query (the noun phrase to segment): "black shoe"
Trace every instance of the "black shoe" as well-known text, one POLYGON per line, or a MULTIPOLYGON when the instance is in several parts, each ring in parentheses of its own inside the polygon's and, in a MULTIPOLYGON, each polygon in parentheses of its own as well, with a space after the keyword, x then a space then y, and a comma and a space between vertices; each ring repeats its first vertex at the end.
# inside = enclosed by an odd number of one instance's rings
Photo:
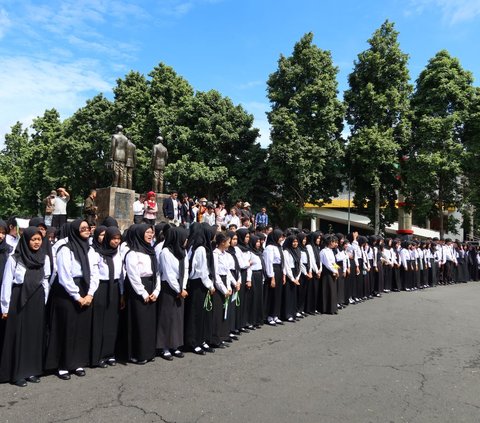
POLYGON ((246 328, 251 331, 257 329, 253 326, 255 325, 250 325, 246 328))
POLYGON ((138 360, 134 358, 131 358, 130 361, 135 364, 142 365, 143 365, 147 363, 147 360, 138 360))
POLYGON ((206 352, 202 349, 200 348, 199 350, 195 349, 193 349, 193 353, 199 355, 206 355, 206 352))
POLYGON ((100 361, 98 365, 99 368, 107 368, 108 366, 106 362, 104 361, 100 361))
POLYGON ((263 325, 257 324, 255 325, 255 329, 260 329, 262 326, 263 325))
POLYGON ((167 354, 163 352, 160 355, 160 357, 167 361, 171 361, 173 360, 173 356, 169 353, 167 354))
POLYGON ((174 357, 179 358, 184 358, 184 353, 182 351, 178 350, 176 350, 173 354, 174 357))
POLYGON ((111 366, 116 366, 116 360, 114 359, 108 359, 107 362, 108 365, 111 366))
POLYGON ((86 374, 85 370, 83 369, 76 369, 78 370, 74 370, 76 371, 74 372, 76 376, 80 377, 84 377, 86 374))
POLYGON ((16 381, 13 384, 18 387, 26 387, 27 385, 27 381, 24 379, 20 379, 16 381))
POLYGON ((241 335, 241 331, 239 330, 236 330, 232 331, 233 334, 239 336, 237 335, 241 335))
POLYGON ((57 373, 57 377, 63 380, 70 380, 71 378, 71 377, 70 373, 67 373, 63 374, 57 373))
POLYGON ((232 343, 233 341, 234 340, 230 337, 229 337, 223 342, 232 343))
POLYGON ((225 349, 226 347, 226 345, 224 344, 214 344, 213 346, 216 350, 217 348, 220 349, 225 349))
POLYGON ((209 346, 210 347, 205 347, 203 346, 201 347, 203 351, 210 353, 214 353, 215 351, 215 349, 209 346))
POLYGON ((38 383, 40 382, 40 378, 36 376, 31 376, 26 378, 26 381, 32 383, 38 383))
POLYGON ((282 321, 276 321, 275 323, 278 325, 284 325, 284 322, 282 321))
POLYGON ((249 333, 250 331, 249 329, 245 328, 241 328, 240 331, 242 333, 249 333))
POLYGON ((238 341, 239 339, 237 335, 235 334, 230 334, 229 338, 233 340, 238 341))

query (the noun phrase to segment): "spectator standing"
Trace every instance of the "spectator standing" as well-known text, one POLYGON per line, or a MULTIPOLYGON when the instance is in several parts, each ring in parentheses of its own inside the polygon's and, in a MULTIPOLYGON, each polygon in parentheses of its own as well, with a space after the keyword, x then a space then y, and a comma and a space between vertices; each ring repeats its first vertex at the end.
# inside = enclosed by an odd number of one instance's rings
POLYGON ((181 222, 181 218, 180 213, 181 205, 178 199, 178 195, 177 191, 170 191, 170 197, 164 200, 163 205, 163 213, 168 222, 178 227, 181 222))
POLYGON ((52 190, 49 196, 46 197, 43 201, 43 202, 45 206, 45 224, 48 226, 52 226, 53 212, 55 207, 55 203, 56 191, 52 190))
POLYGON ((202 218, 202 222, 207 223, 211 226, 214 226, 216 223, 216 218, 214 206, 211 202, 207 203, 207 209, 206 213, 203 214, 202 218))
POLYGON ((181 221, 185 226, 188 229, 191 223, 195 221, 195 218, 192 211, 193 203, 193 202, 189 197, 187 194, 183 194, 180 210, 181 221))
POLYGON ((84 204, 84 215, 86 220, 90 226, 95 225, 96 221, 97 213, 97 207, 95 204, 96 194, 96 190, 91 188, 89 196, 85 199, 84 204))
POLYGON ((146 197, 144 194, 140 194, 139 198, 133 203, 134 223, 134 224, 138 224, 142 223, 144 218, 145 204, 146 197))
POLYGON ((144 217, 144 222, 149 224, 151 225, 155 225, 158 208, 156 200, 156 196, 155 192, 151 191, 147 193, 147 199, 144 203, 145 208, 144 217))
POLYGON ((218 204, 217 208, 215 208, 216 221, 216 225, 220 228, 224 223, 225 216, 227 215, 227 212, 225 208, 225 204, 223 201, 219 201, 218 204))
POLYGON ((67 222, 67 204, 70 199, 70 194, 63 188, 61 187, 57 189, 57 195, 54 200, 54 205, 55 203, 54 209, 52 213, 53 217, 52 221, 52 225, 58 229, 62 226, 67 222))
POLYGON ((237 209, 233 206, 230 211, 230 214, 226 215, 224 221, 225 226, 229 227, 231 225, 236 225, 237 228, 239 228, 241 223, 240 220, 239 216, 237 214, 237 209))
POLYGON ((207 204, 208 200, 204 197, 202 197, 199 201, 199 206, 197 214, 197 221, 199 222, 203 222, 203 214, 207 212, 207 204))
POLYGON ((264 207, 262 207, 260 212, 256 214, 255 221, 255 227, 259 226, 267 227, 269 224, 269 220, 268 215, 266 212, 266 208, 264 207))
POLYGON ((17 220, 17 218, 13 216, 7 220, 8 230, 8 232, 6 236, 6 243, 11 246, 12 250, 14 252, 20 236, 20 232, 17 220))

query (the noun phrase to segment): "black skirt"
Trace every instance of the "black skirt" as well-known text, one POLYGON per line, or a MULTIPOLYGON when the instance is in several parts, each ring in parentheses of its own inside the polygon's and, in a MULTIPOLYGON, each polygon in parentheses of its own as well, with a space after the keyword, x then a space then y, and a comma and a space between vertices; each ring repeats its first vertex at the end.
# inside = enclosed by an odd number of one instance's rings
MULTIPOLYGON (((127 303, 128 357, 130 359, 135 359, 139 361, 150 360, 154 358, 156 354, 156 303, 149 302, 145 303, 143 297, 136 293, 130 283, 127 276, 125 284, 127 303)), ((147 293, 150 294, 154 291, 155 281, 155 276, 143 277, 141 279, 147 293)))
MULTIPOLYGON (((50 296, 52 300, 51 304, 49 322, 50 331, 45 364, 46 369, 55 370, 55 369, 72 371, 80 367, 84 367, 90 364, 91 339, 92 327, 92 307, 82 307, 71 297, 57 279, 53 284, 50 296)), ((88 291, 88 287, 83 278, 74 278, 75 283, 79 288, 81 297, 87 296, 88 291)))
MULTIPOLYGON (((226 311, 228 313, 228 309, 225 310, 228 302, 228 307, 230 306, 230 302, 221 292, 217 289, 212 296, 212 303, 213 308, 212 313, 212 335, 210 341, 214 346, 220 345, 223 341, 229 337, 229 330, 228 319, 226 315, 226 311)), ((221 279, 226 287, 226 276, 221 275, 221 279)))
POLYGON ((297 312, 305 312, 305 308, 307 292, 307 285, 311 279, 307 279, 307 275, 301 274, 300 279, 300 284, 297 288, 297 312))
POLYGON ((283 272, 282 268, 280 264, 274 264, 273 266, 275 282, 275 286, 276 287, 272 288, 270 282, 268 285, 269 289, 268 296, 268 317, 278 317, 280 316, 282 300, 283 282, 283 272))
POLYGON ((185 308, 184 345, 191 348, 199 347, 211 337, 211 323, 212 315, 211 310, 204 308, 205 299, 208 291, 200 279, 189 279, 187 287, 188 295, 185 300, 185 308))
POLYGON ((170 287, 166 281, 161 281, 161 291, 158 299, 156 348, 159 349, 176 349, 184 344, 184 299, 178 297, 178 293, 170 287))
POLYGON ((108 280, 101 280, 92 304, 93 308, 92 315, 92 353, 91 361, 92 365, 98 365, 100 361, 106 358, 114 358, 119 325, 120 307, 120 292, 118 279, 111 284, 108 280))
POLYGON ((290 318, 295 318, 297 309, 297 290, 298 286, 296 285, 287 277, 286 284, 283 286, 282 295, 281 320, 286 320, 290 318))
POLYGON ((43 371, 43 356, 45 344, 45 293, 42 284, 38 287, 28 300, 24 307, 21 307, 20 299, 23 285, 14 284, 12 290, 8 318, 5 322, 4 342, 2 352, 0 356, 0 382, 14 382, 27 377, 41 375, 43 371))
POLYGON ((251 323, 255 325, 260 325, 264 322, 263 305, 263 282, 264 284, 263 270, 258 270, 256 271, 252 271, 252 286, 251 290, 253 295, 251 318, 252 319, 251 323))
POLYGON ((250 294, 250 290, 246 286, 247 273, 247 269, 241 269, 241 288, 239 292, 240 300, 240 306, 238 310, 239 312, 239 323, 237 329, 242 329, 249 325, 249 310, 252 310, 250 305, 252 298, 250 294))
POLYGON ((305 312, 311 314, 318 310, 320 280, 317 276, 317 274, 314 274, 312 279, 307 280, 306 292, 305 305, 305 312))
POLYGON ((322 290, 322 307, 320 310, 321 313, 326 314, 337 314, 337 291, 336 282, 332 272, 324 268, 322 272, 321 282, 322 290))

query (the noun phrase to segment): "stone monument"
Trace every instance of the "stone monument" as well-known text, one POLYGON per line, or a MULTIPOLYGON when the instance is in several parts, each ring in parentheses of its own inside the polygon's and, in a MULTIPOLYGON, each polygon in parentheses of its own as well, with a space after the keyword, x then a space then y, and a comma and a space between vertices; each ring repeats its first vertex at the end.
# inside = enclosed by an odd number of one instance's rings
POLYGON ((114 217, 118 221, 119 227, 122 231, 129 227, 133 222, 133 204, 135 200, 135 193, 132 189, 133 181, 133 172, 136 166, 137 159, 135 146, 123 132, 123 125, 117 125, 115 134, 112 135, 111 142, 111 162, 107 164, 113 171, 112 187, 100 188, 97 189, 96 205, 97 205, 97 224, 99 224, 108 216, 114 217))
POLYGON ((159 130, 159 134, 156 139, 153 147, 152 154, 152 160, 151 165, 153 172, 153 183, 152 190, 157 193, 163 194, 164 182, 164 171, 166 166, 166 162, 168 158, 168 151, 166 147, 161 143, 164 141, 159 130))

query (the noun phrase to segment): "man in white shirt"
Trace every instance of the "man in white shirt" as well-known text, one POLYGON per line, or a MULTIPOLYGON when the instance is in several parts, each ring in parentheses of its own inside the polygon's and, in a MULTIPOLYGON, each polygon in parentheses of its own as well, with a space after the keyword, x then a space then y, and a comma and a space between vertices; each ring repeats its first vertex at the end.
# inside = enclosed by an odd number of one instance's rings
POLYGON ((52 213, 53 217, 52 222, 52 226, 58 229, 62 226, 67 222, 67 204, 70 199, 70 194, 63 188, 61 187, 57 189, 57 195, 54 200, 54 209, 52 213))
POLYGON ((133 203, 134 223, 135 224, 139 224, 143 222, 144 211, 145 207, 144 203, 146 199, 144 194, 140 194, 139 198, 133 203))

